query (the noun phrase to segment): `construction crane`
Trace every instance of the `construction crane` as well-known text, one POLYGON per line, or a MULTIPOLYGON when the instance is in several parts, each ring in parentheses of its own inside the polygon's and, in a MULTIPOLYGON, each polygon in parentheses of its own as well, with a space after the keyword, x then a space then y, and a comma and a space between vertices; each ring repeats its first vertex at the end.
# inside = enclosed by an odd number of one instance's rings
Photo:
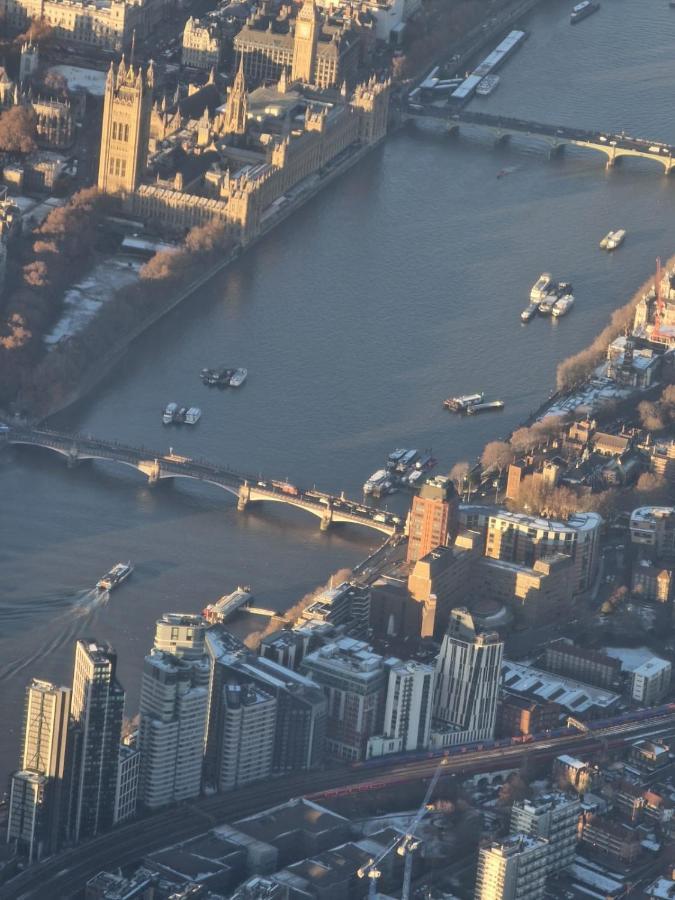
POLYGON ((420 842, 413 834, 427 811, 427 806, 442 772, 443 767, 447 765, 448 760, 445 756, 439 763, 430 781, 423 801, 407 831, 402 837, 398 836, 376 857, 360 868, 357 873, 360 878, 369 877, 369 888, 368 897, 372 900, 377 894, 377 882, 381 875, 380 864, 394 849, 400 856, 405 856, 402 900, 409 900, 412 877, 413 852, 419 847, 420 842))

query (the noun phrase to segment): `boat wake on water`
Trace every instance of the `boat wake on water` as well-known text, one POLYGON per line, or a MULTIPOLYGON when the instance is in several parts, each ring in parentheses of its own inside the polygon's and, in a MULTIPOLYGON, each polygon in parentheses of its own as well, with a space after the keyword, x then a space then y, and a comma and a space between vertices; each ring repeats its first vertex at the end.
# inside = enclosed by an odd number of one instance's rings
POLYGON ((78 591, 66 609, 51 622, 52 626, 56 628, 56 633, 52 634, 47 643, 41 644, 32 652, 27 655, 10 660, 0 668, 0 682, 14 677, 30 667, 38 660, 46 658, 52 653, 66 644, 72 643, 80 634, 85 626, 85 619, 92 615, 99 608, 107 604, 109 597, 108 593, 91 589, 82 591, 78 591))

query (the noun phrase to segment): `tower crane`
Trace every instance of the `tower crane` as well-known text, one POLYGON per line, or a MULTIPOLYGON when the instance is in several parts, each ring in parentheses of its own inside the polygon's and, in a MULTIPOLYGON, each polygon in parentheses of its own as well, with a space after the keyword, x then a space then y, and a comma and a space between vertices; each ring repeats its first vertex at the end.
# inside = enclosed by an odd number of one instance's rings
POLYGON ((357 870, 357 874, 361 878, 367 877, 369 881, 369 889, 368 896, 371 900, 375 897, 377 890, 377 881, 381 875, 380 864, 394 849, 400 855, 405 857, 402 900, 409 900, 412 877, 412 871, 413 853, 421 843, 413 834, 427 811, 427 806, 442 772, 448 761, 447 757, 443 757, 439 763, 429 783, 424 799, 407 831, 402 837, 398 836, 376 857, 357 870))

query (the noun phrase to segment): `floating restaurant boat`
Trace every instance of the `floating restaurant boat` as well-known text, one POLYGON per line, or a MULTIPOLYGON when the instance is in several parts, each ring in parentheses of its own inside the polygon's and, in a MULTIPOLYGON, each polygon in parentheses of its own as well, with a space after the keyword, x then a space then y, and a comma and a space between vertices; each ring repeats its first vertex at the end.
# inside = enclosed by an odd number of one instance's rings
POLYGON ((553 286, 553 279, 551 273, 542 273, 537 280, 531 289, 530 296, 530 301, 533 303, 541 303, 547 295, 553 286))
POLYGON ((459 413, 466 412, 471 406, 484 401, 484 395, 482 392, 476 394, 457 396, 459 397, 448 398, 443 402, 443 406, 450 411, 459 413))
POLYGON ((97 582, 97 588, 102 591, 111 591, 125 581, 131 575, 133 568, 131 562, 123 563, 119 562, 110 571, 97 582))

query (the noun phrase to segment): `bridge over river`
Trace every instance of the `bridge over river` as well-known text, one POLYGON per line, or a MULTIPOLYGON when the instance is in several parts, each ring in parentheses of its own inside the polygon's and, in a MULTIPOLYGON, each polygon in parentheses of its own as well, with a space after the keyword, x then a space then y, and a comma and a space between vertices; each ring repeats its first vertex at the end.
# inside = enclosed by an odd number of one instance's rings
POLYGON ((569 144, 600 152, 606 156, 608 169, 612 167, 621 159, 627 157, 643 158, 659 163, 668 175, 675 167, 675 146, 656 141, 628 136, 623 132, 618 134, 546 124, 499 115, 465 110, 457 111, 457 107, 417 103, 408 103, 407 116, 412 119, 434 119, 448 122, 450 132, 459 131, 462 125, 472 126, 490 130, 498 142, 508 139, 513 134, 522 134, 542 138, 549 145, 552 154, 561 151, 565 145, 569 144))
POLYGON ((308 491, 285 482, 242 474, 226 466, 173 454, 165 455, 143 448, 136 448, 86 435, 61 433, 53 431, 13 427, 0 433, 0 444, 23 445, 45 448, 63 456, 71 467, 84 460, 110 461, 132 467, 145 475, 152 485, 167 479, 186 478, 214 485, 236 496, 239 510, 244 511, 249 504, 265 501, 281 503, 302 509, 320 518, 320 529, 325 530, 334 524, 343 523, 364 526, 391 536, 402 532, 403 524, 401 518, 387 511, 313 489, 308 491))

